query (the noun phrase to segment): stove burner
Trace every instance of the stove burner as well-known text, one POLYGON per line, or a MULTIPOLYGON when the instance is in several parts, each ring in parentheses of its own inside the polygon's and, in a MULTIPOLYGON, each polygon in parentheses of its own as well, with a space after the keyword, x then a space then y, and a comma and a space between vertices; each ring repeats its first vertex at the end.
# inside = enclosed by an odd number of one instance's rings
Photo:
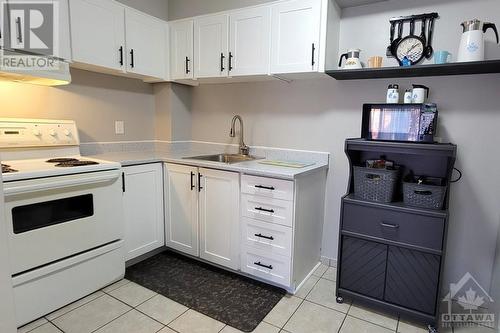
POLYGON ((60 163, 75 162, 79 160, 75 158, 53 158, 55 159, 50 159, 45 162, 50 163, 60 163))
POLYGON ((55 165, 57 167, 74 167, 81 166, 96 165, 100 163, 93 161, 86 161, 78 160, 74 159, 76 160, 66 161, 62 162, 55 165))
POLYGON ((1 164, 2 173, 11 173, 18 172, 18 170, 12 169, 9 165, 3 164, 1 164))

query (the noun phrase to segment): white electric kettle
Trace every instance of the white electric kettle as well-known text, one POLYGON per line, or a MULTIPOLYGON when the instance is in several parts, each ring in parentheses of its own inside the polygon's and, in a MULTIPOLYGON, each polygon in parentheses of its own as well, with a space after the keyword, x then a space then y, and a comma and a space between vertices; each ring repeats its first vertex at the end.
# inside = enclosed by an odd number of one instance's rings
POLYGON ((349 49, 347 53, 342 54, 339 61, 339 67, 341 67, 343 58, 347 58, 344 66, 343 69, 358 69, 362 68, 362 65, 360 60, 359 57, 361 50, 359 49, 349 49))
POLYGON ((494 23, 482 22, 477 19, 473 19, 461 23, 463 31, 458 52, 457 62, 481 61, 485 60, 484 51, 484 33, 491 28, 495 32, 497 44, 499 42, 499 38, 497 29, 494 23))

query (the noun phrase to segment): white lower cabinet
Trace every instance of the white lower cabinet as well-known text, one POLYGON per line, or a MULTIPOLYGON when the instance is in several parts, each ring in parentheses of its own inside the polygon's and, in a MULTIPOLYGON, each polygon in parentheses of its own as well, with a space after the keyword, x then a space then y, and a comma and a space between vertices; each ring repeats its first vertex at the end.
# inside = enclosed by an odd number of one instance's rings
POLYGON ((162 164, 160 163, 142 165, 125 167, 123 168, 124 176, 124 207, 126 260, 130 260, 160 247, 164 246, 163 192, 162 164))
POLYGON ((234 270, 239 268, 239 173, 172 164, 166 164, 165 171, 166 189, 165 193, 166 215, 166 246, 193 256, 198 256, 203 259, 234 270))
POLYGON ((241 181, 241 213, 242 217, 241 240, 241 268, 242 272, 284 287, 291 292, 295 292, 315 269, 320 260, 322 233, 324 217, 324 210, 326 171, 320 170, 291 180, 283 180, 271 178, 243 175, 241 181))

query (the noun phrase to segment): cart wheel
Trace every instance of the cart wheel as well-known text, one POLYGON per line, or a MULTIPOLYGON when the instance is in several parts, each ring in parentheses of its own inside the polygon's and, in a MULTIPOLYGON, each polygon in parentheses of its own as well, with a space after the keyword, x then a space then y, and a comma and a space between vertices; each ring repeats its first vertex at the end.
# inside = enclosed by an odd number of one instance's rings
POLYGON ((336 298, 336 302, 340 304, 342 304, 344 301, 343 297, 339 296, 337 297, 336 298))
POLYGON ((437 329, 433 326, 432 325, 428 325, 428 332, 431 333, 438 333, 437 329))

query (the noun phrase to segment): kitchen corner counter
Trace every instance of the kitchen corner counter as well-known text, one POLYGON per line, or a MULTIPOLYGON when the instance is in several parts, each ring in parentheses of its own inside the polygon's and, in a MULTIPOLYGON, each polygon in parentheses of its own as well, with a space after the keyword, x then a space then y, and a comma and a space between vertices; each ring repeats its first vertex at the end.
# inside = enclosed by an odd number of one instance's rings
POLYGON ((203 153, 196 151, 168 152, 162 151, 135 151, 125 152, 110 152, 94 155, 88 155, 89 158, 96 158, 110 161, 119 162, 123 166, 128 166, 152 163, 166 162, 215 169, 238 172, 244 174, 271 177, 292 180, 298 177, 323 169, 327 169, 328 165, 327 161, 317 161, 312 165, 301 168, 294 168, 261 164, 258 162, 266 159, 264 159, 228 164, 219 162, 205 161, 190 159, 186 159, 186 157, 214 154, 212 151, 203 153))

